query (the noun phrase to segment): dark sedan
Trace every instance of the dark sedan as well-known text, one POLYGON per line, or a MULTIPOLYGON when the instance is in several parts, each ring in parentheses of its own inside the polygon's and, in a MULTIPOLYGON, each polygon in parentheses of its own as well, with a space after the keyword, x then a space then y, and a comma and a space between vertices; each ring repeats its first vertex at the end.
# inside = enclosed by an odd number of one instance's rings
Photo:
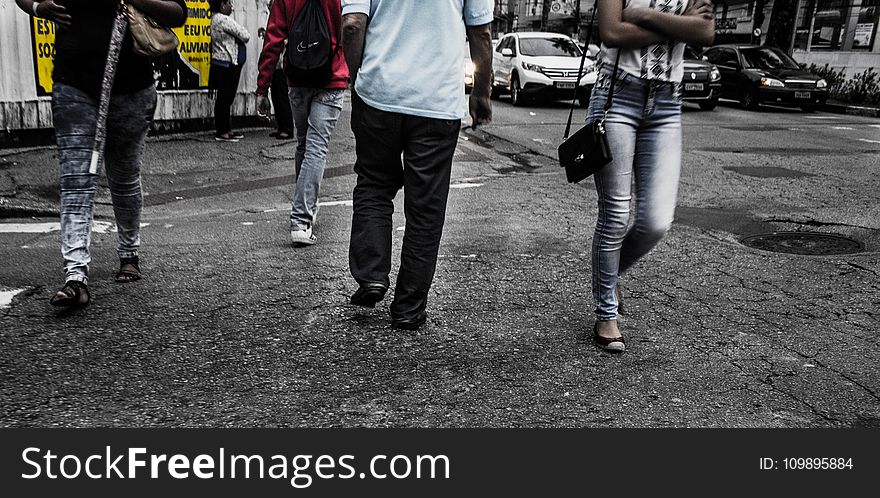
POLYGON ((738 100, 745 109, 756 109, 760 103, 800 107, 807 111, 825 103, 828 95, 827 82, 820 77, 808 71, 801 69, 793 59, 777 48, 762 46, 719 45, 708 49, 704 54, 708 61, 716 65, 721 73, 721 97, 738 100))
POLYGON ((697 102, 702 110, 711 110, 716 107, 721 93, 720 72, 713 64, 701 58, 695 51, 688 47, 685 52, 685 60, 683 61, 682 98, 686 101, 697 102))

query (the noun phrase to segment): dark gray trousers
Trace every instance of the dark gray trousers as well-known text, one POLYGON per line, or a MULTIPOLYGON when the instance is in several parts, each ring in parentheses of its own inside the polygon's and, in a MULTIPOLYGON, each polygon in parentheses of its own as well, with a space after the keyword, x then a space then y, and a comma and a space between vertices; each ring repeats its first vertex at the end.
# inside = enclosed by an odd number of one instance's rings
POLYGON ((428 294, 434 275, 445 216, 453 157, 462 121, 435 119, 383 111, 367 105, 355 94, 352 99, 352 128, 355 134, 357 158, 355 166, 357 182, 353 195, 353 213, 349 255, 351 274, 358 283, 380 283, 390 286, 389 274, 391 269, 393 200, 399 189, 404 188, 404 210, 406 221, 400 265, 391 310, 392 317, 400 319, 412 318, 426 308, 428 294))

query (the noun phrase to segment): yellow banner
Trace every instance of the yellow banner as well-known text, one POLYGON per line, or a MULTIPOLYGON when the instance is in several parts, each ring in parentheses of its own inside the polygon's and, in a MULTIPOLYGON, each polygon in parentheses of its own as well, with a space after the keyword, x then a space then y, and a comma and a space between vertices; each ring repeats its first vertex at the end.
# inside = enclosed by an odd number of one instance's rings
POLYGON ((199 75, 199 87, 207 87, 211 60, 211 39, 210 32, 211 16, 208 0, 186 0, 188 11, 188 18, 186 24, 182 27, 173 29, 180 41, 178 50, 181 55, 199 75))
MULTIPOLYGON (((188 19, 184 26, 172 29, 181 41, 177 52, 163 56, 154 60, 154 66, 159 75, 159 89, 187 89, 207 87, 211 60, 210 13, 208 0, 185 0, 188 10, 188 19)), ((33 18, 33 37, 37 87, 39 96, 51 94, 53 82, 52 78, 53 62, 55 54, 55 24, 48 20, 33 18)))
POLYGON ((36 79, 37 85, 38 95, 47 95, 52 93, 52 72, 54 64, 55 46, 55 25, 50 21, 44 19, 32 18, 35 54, 36 79))

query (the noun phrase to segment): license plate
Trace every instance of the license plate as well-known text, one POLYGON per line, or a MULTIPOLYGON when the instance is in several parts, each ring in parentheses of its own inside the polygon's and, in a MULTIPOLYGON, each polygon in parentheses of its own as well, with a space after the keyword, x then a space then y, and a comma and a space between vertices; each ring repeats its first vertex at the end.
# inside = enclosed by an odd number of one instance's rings
POLYGON ((562 89, 571 89, 575 88, 575 83, 573 82, 556 82, 555 84, 557 88, 562 89))
POLYGON ((795 95, 794 93, 796 99, 810 99, 811 97, 811 93, 809 92, 795 92, 795 95))
POLYGON ((703 91, 704 89, 704 84, 702 83, 685 83, 684 88, 685 91, 703 91))

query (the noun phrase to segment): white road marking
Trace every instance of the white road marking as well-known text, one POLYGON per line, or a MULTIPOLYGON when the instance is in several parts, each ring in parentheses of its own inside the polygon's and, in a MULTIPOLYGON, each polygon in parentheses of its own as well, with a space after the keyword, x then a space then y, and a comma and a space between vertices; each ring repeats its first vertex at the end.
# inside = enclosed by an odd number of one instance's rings
MULTIPOLYGON (((60 222, 50 222, 48 223, 0 223, 0 233, 48 233, 56 231, 60 231, 60 222)), ((92 233, 115 233, 117 230, 115 224, 103 221, 94 221, 92 227, 92 233)), ((149 223, 141 223, 141 228, 149 226, 149 223)))
POLYGON ((835 126, 831 128, 835 130, 852 130, 855 128, 844 126, 835 126))
POLYGON ((323 207, 338 206, 352 206, 354 201, 350 200, 343 200, 341 201, 340 201, 319 202, 318 205, 323 207))
POLYGON ((861 141, 874 144, 880 144, 880 140, 861 139, 858 139, 861 141))
POLYGON ((403 231, 405 230, 405 226, 401 226, 396 228, 396 231, 403 231))
POLYGON ((462 189, 469 188, 474 188, 483 186, 483 184, 481 183, 460 183, 458 184, 452 184, 451 183, 450 188, 462 189))
POLYGON ((878 128, 880 128, 880 124, 871 124, 867 126, 878 128))
POLYGON ((244 226, 250 226, 255 224, 252 222, 242 222, 241 224, 244 226))
POLYGON ((806 119, 810 119, 829 120, 837 120, 841 119, 840 117, 832 116, 806 116, 806 119))
POLYGON ((0 309, 6 308, 10 306, 13 299, 16 295, 26 290, 27 289, 16 289, 9 291, 0 291, 0 309))

